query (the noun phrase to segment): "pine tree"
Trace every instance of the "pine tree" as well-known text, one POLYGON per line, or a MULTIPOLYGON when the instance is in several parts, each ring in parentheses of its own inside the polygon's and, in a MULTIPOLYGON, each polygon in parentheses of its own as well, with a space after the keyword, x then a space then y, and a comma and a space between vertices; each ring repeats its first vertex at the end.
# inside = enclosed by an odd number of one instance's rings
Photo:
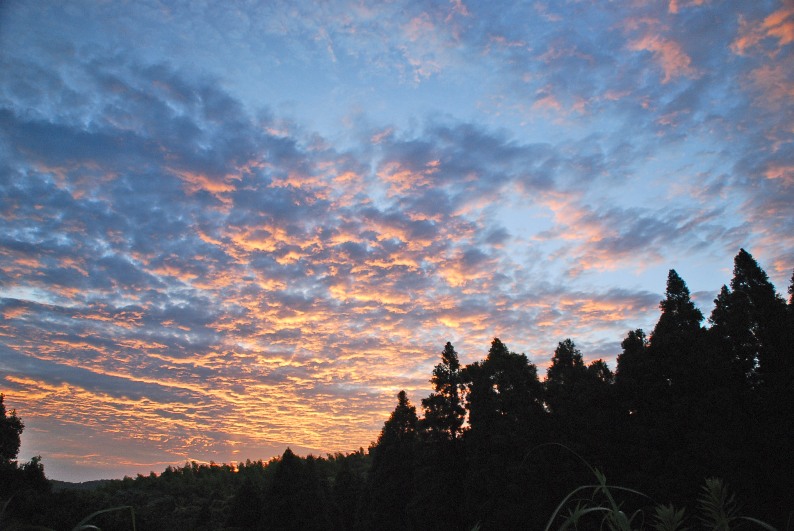
POLYGON ((525 355, 510 352, 505 344, 495 337, 485 360, 468 365, 463 371, 468 390, 466 406, 469 412, 469 428, 464 437, 469 458, 469 467, 464 494, 472 525, 482 516, 481 527, 491 529, 533 527, 537 507, 532 504, 539 498, 533 493, 532 503, 528 503, 528 473, 522 462, 528 449, 544 441, 547 433, 543 405, 543 388, 538 379, 536 366, 530 363, 525 355))
POLYGON ((669 270, 665 297, 660 303, 661 315, 651 335, 643 357, 639 337, 628 338, 624 345, 637 351, 631 356, 626 352, 618 371, 622 394, 632 390, 624 386, 629 375, 633 377, 633 396, 629 394, 634 414, 627 421, 628 434, 635 442, 634 448, 627 448, 626 452, 646 452, 647 457, 643 460, 638 453, 631 457, 641 467, 639 471, 642 478, 654 477, 654 482, 646 485, 650 495, 682 503, 685 498, 695 496, 699 487, 696 477, 705 473, 702 469, 708 450, 708 443, 702 432, 702 425, 708 419, 707 397, 711 396, 709 369, 709 351, 706 347, 704 330, 701 326, 703 315, 690 299, 690 292, 684 281, 675 270, 669 270), (623 365, 634 357, 634 374, 625 372, 631 365, 623 365))
POLYGON ((618 355, 615 380, 619 404, 623 414, 635 415, 647 409, 647 400, 645 395, 646 383, 652 374, 651 361, 648 355, 648 340, 642 329, 629 331, 626 337, 621 343, 622 353, 618 355))
POLYGON ((404 390, 401 390, 398 394, 398 403, 388 420, 385 422, 376 444, 376 449, 385 449, 396 446, 414 444, 417 439, 417 421, 416 408, 410 403, 404 390))
POLYGON ((665 299, 660 302, 661 315, 651 335, 651 344, 660 338, 672 336, 679 334, 690 334, 698 332, 704 317, 701 311, 696 308, 690 297, 690 292, 683 279, 678 275, 676 271, 671 269, 668 276, 665 299))
POLYGON ((537 367, 530 363, 525 355, 511 352, 497 337, 492 342, 487 358, 482 362, 477 362, 464 368, 464 379, 468 385, 467 405, 470 426, 473 431, 481 429, 485 431, 507 429, 516 433, 520 431, 528 434, 532 427, 532 421, 543 414, 543 390, 537 376, 537 367))
POLYGON ((462 397, 463 385, 461 369, 457 354, 451 343, 447 342, 441 356, 441 363, 435 366, 431 381, 436 391, 422 401, 425 416, 419 423, 423 443, 418 454, 415 475, 415 494, 409 505, 412 528, 417 529, 432 529, 436 531, 454 530, 463 528, 460 502, 466 465, 461 436, 465 413, 462 397))
POLYGON ((715 302, 715 307, 710 318, 712 325, 710 333, 729 357, 728 363, 742 373, 749 387, 764 385, 768 387, 778 387, 782 384, 779 380, 787 371, 791 356, 786 353, 786 346, 783 340, 786 317, 786 306, 784 301, 775 291, 766 274, 747 250, 741 249, 734 259, 734 269, 730 290, 724 285, 715 302))
POLYGON ((587 377, 587 370, 584 364, 581 353, 570 338, 559 343, 552 358, 552 362, 548 369, 545 385, 547 406, 553 415, 571 416, 579 406, 577 396, 581 393, 584 382, 587 377))
POLYGON ((420 423, 421 429, 425 436, 432 440, 455 439, 460 436, 465 416, 465 410, 461 396, 463 385, 460 365, 457 354, 451 343, 447 342, 442 353, 442 361, 434 368, 431 382, 434 386, 435 392, 423 400, 424 418, 420 423))
POLYGON ((364 529, 406 529, 409 525, 408 504, 414 493, 414 473, 418 440, 416 408, 409 401, 405 391, 399 391, 398 396, 398 404, 384 425, 376 443, 371 449, 373 459, 368 480, 367 500, 364 506, 361 523, 364 529))
MULTIPOLYGON (((238 529, 257 529, 262 519, 263 509, 263 496, 260 487, 250 474, 246 474, 237 488, 229 504, 229 510, 226 524, 231 527, 238 529)), ((165 472, 161 477, 166 476, 165 472)))
POLYGON ((674 270, 669 270, 665 299, 660 302, 661 315, 650 337, 648 352, 651 358, 649 382, 651 388, 661 395, 666 394, 665 388, 669 388, 674 393, 686 393, 701 384, 708 363, 706 351, 703 344, 703 330, 701 326, 703 315, 690 299, 690 292, 684 281, 674 270))
POLYGON ((769 515, 781 510, 774 501, 782 491, 790 493, 785 503, 794 504, 794 481, 789 472, 794 464, 794 449, 789 432, 794 419, 791 406, 794 401, 794 350, 788 332, 786 302, 776 292, 768 277, 750 253, 741 248, 735 258, 730 290, 724 288, 717 299, 711 319, 714 342, 729 359, 722 362, 740 367, 743 372, 740 376, 743 387, 734 417, 746 420, 741 425, 734 421, 734 432, 739 440, 739 456, 754 458, 753 466, 740 466, 740 481, 758 486, 756 503, 769 515))

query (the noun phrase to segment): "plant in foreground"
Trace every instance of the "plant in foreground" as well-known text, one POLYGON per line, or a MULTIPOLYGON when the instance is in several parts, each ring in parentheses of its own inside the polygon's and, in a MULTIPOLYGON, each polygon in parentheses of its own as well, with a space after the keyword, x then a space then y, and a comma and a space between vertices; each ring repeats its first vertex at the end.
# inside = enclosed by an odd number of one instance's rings
MULTIPOLYGON (((560 503, 552 514, 546 526, 545 531, 556 529, 562 530, 579 529, 579 525, 586 525, 585 529, 591 529, 594 517, 599 523, 597 528, 612 531, 631 531, 644 528, 644 512, 640 509, 628 514, 624 511, 622 502, 617 500, 614 493, 631 494, 650 500, 648 496, 638 491, 620 486, 608 485, 604 474, 571 449, 557 442, 550 445, 561 446, 578 457, 596 478, 596 484, 579 486, 570 492, 560 503)), ((776 531, 775 528, 757 519, 739 515, 735 497, 721 480, 716 478, 707 478, 697 503, 700 513, 698 520, 702 528, 718 531, 729 531, 739 528, 740 524, 748 523, 768 531, 776 531)), ((685 509, 677 509, 672 505, 656 504, 650 524, 650 528, 656 531, 687 531, 685 509)))
MULTIPOLYGON (((101 531, 100 527, 88 523, 99 515, 112 512, 129 510, 130 514, 132 531, 136 531, 136 525, 134 509, 132 506, 119 506, 93 512, 89 515, 81 520, 76 526, 72 528, 72 531, 85 531, 90 530, 101 531)), ((15 529, 35 531, 55 531, 47 527, 41 526, 21 525, 10 529, 15 529)), ((11 498, 9 498, 0 509, 0 524, 1 522, 11 498)))

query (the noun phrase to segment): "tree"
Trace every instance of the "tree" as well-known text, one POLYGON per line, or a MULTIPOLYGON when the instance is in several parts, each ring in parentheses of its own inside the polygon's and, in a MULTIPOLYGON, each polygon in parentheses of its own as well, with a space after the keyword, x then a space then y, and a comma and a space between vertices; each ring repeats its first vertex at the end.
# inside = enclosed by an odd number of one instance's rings
POLYGON ((567 416, 571 415, 578 406, 578 398, 583 383, 587 375, 587 370, 584 364, 581 353, 570 338, 559 343, 552 358, 552 362, 547 371, 547 376, 545 384, 547 405, 552 414, 567 416))
MULTIPOLYGON (((737 455, 758 455, 752 466, 743 465, 738 468, 741 482, 758 484, 757 503, 771 514, 778 509, 770 502, 778 492, 794 493, 794 481, 788 471, 794 466, 794 445, 788 432, 794 420, 791 404, 794 400, 794 350, 786 302, 776 291, 758 262, 745 249, 741 249, 734 259, 733 277, 729 289, 724 285, 715 303, 715 307, 710 318, 712 325, 710 334, 720 361, 737 384, 725 394, 734 405, 730 418, 735 436, 739 441, 737 455)), ((794 494, 790 494, 787 503, 794 504, 794 494)))
POLYGON ((21 440, 21 434, 24 429, 24 425, 20 418, 16 416, 16 411, 12 410, 8 415, 4 402, 4 395, 0 392, 0 466, 8 466, 14 464, 19 451, 21 440))
POLYGON ((648 376, 651 390, 662 398, 667 392, 681 393, 683 389, 690 391, 701 385, 707 363, 706 352, 703 344, 703 330, 701 326, 703 315, 690 299, 690 293, 684 281, 674 270, 669 270, 665 299, 660 302, 661 315, 650 337, 648 352, 651 358, 651 370, 648 376))
POLYGON ((672 268, 668 274, 665 299, 660 302, 661 315, 651 335, 650 341, 652 345, 655 338, 680 334, 689 334, 698 332, 704 317, 701 311, 696 308, 690 297, 690 292, 684 281, 672 268))
POLYGON ((629 332, 621 343, 622 353, 618 355, 615 379, 619 403, 623 414, 636 415, 639 410, 644 409, 644 383, 648 378, 651 370, 648 355, 648 340, 642 329, 637 329, 629 332))
POLYGON ((316 467, 316 461, 312 456, 302 459, 287 448, 275 466, 275 470, 269 490, 265 497, 264 517, 259 529, 278 530, 323 530, 331 527, 326 498, 316 467))
POLYGON ((384 425, 376 443, 371 449, 373 459, 368 480, 367 502, 364 507, 361 524, 366 529, 404 529, 409 527, 408 504, 413 495, 414 487, 414 472, 418 439, 416 408, 409 401, 405 391, 399 391, 398 396, 398 404, 384 425))
POLYGON ((417 438, 417 425, 418 421, 416 413, 416 408, 410 403, 404 390, 401 390, 398 394, 398 403, 388 420, 384 424, 376 445, 376 449, 386 449, 390 447, 410 445, 416 442, 417 438))
MULTIPOLYGON (((229 504, 229 508, 226 525, 239 529, 256 529, 262 519, 263 509, 263 496, 260 487, 250 474, 244 474, 241 483, 237 487, 233 496, 229 504)), ((168 476, 165 472, 160 478, 165 478, 168 476)))
POLYGON ((451 343, 447 342, 442 353, 442 361, 434 368, 431 382, 434 386, 435 392, 423 400, 424 417, 420 424, 421 430, 425 436, 432 440, 455 439, 459 437, 465 416, 465 409, 461 396, 463 385, 460 365, 457 354, 451 343))
POLYGON ((469 429, 465 436, 469 466, 464 494, 472 525, 481 518, 482 527, 490 529, 532 527, 540 494, 529 485, 528 468, 522 464, 528 450, 545 440, 546 430, 543 403, 543 388, 538 379, 536 366, 530 363, 525 355, 512 352, 496 337, 485 360, 468 365, 463 371, 468 390, 466 407, 469 411, 469 429), (532 502, 528 503, 528 496, 532 497, 532 502), (528 495, 528 487, 533 494, 528 495))
MULTIPOLYGON (((570 338, 558 343, 551 361, 544 384, 546 392, 546 404, 550 414, 551 431, 554 441, 564 441, 567 446, 596 466, 602 467, 609 452, 605 450, 614 446, 609 439, 614 428, 614 423, 610 422, 612 414, 612 373, 604 360, 596 360, 586 367, 581 353, 570 338)), ((567 463, 560 463, 559 469, 553 472, 560 480, 560 488, 564 488, 561 483, 569 485, 581 478, 577 475, 578 470, 571 470, 567 463)))
POLYGON ((469 413, 469 421, 472 431, 482 430, 489 431, 501 425, 493 434, 505 429, 517 436, 519 431, 528 434, 532 427, 532 421, 543 415, 543 390, 537 376, 537 367, 529 362, 525 355, 512 352, 496 337, 492 342, 487 358, 482 362, 477 362, 465 368, 464 379, 468 385, 467 406, 469 413))
POLYGON ((24 424, 13 409, 8 415, 4 402, 4 395, 0 392, 0 499, 23 490, 46 492, 50 490, 50 484, 44 473, 44 469, 40 456, 33 457, 30 461, 20 465, 16 462, 21 442, 21 434, 24 429, 24 424))
POLYGON ((705 332, 701 325, 703 314, 691 301, 688 286, 675 270, 669 270, 665 297, 660 303, 661 314, 651 334, 647 347, 642 347, 642 339, 638 334, 630 335, 624 343, 625 351, 619 362, 618 378, 620 394, 624 404, 629 406, 630 418, 624 418, 628 438, 624 452, 640 467, 637 471, 641 478, 655 477, 655 481, 644 486, 651 495, 678 501, 685 497, 697 495, 698 480, 692 477, 694 471, 696 477, 702 477, 708 451, 708 440, 703 431, 704 423, 709 419, 708 398, 712 396, 711 386, 713 379, 709 377, 709 352, 705 340, 705 332))
POLYGON ((358 516, 360 501, 366 485, 366 474, 363 470, 365 465, 366 457, 362 448, 359 452, 337 457, 338 467, 334 477, 332 495, 336 512, 337 527, 342 530, 353 530, 358 516))
POLYGON ((418 452, 415 471, 415 493, 408 507, 413 529, 432 529, 436 531, 454 530, 463 528, 461 505, 462 485, 465 475, 465 460, 461 436, 465 413, 462 397, 463 388, 462 373, 457 353, 451 343, 447 342, 441 356, 441 363, 435 366, 431 381, 436 391, 422 401, 425 417, 418 422, 423 443, 418 452))
POLYGON ((777 380, 788 372, 791 356, 786 353, 785 335, 786 305, 754 258, 742 248, 734 259, 734 267, 730 290, 724 285, 715 302, 715 307, 710 318, 712 324, 711 333, 729 357, 728 362, 743 374, 749 388, 760 384, 775 387, 783 384, 777 380))

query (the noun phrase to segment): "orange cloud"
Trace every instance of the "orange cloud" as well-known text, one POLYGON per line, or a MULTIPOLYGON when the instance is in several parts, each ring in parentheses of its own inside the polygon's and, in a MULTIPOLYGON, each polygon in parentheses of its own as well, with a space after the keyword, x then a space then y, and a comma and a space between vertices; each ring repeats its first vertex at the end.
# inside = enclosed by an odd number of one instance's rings
POLYGON ((664 38, 658 35, 653 35, 649 34, 639 39, 630 42, 628 46, 629 50, 636 51, 646 51, 651 52, 654 58, 660 65, 664 73, 663 83, 667 83, 678 77, 688 77, 692 78, 698 76, 698 72, 692 65, 691 59, 685 52, 680 44, 672 40, 664 38))
POLYGON ((766 169, 765 175, 767 179, 778 180, 785 186, 788 187, 794 186, 794 166, 788 165, 783 166, 781 165, 772 165, 766 169))
POLYGON ((417 188, 429 186, 432 182, 432 176, 437 172, 440 162, 437 160, 426 163, 424 168, 418 171, 404 167, 400 162, 389 162, 383 165, 378 172, 378 177, 384 182, 389 183, 389 197, 396 196, 417 188))
POLYGON ((685 0, 682 2, 679 0, 670 0, 668 6, 668 13, 675 14, 679 13, 682 4, 686 7, 693 6, 697 6, 704 5, 709 0, 685 0))
POLYGON ((741 16, 740 21, 739 35, 734 41, 731 46, 732 51, 739 55, 745 55, 749 50, 761 46, 762 42, 768 39, 775 42, 776 48, 769 53, 776 55, 782 47, 794 41, 794 6, 786 6, 774 12, 759 22, 748 21, 741 16))
POLYGON ((232 200, 227 195, 234 190, 235 186, 231 181, 239 178, 231 174, 221 177, 213 177, 208 175, 170 167, 165 168, 179 177, 183 182, 186 190, 188 194, 194 194, 200 191, 207 191, 227 206, 230 206, 232 200))
POLYGON ((28 313, 30 311, 26 308, 22 307, 13 307, 9 308, 5 308, 3 311, 3 318, 6 320, 16 319, 28 313))

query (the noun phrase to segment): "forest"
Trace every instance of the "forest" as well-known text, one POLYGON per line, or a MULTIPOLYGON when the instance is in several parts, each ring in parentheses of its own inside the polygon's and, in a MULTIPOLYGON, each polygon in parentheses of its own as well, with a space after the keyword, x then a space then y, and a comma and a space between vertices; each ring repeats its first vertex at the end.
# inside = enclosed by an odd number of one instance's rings
POLYGON ((404 391, 397 394, 395 407, 370 448, 347 454, 299 457, 289 449, 269 461, 224 464, 192 462, 154 474, 76 485, 47 480, 40 457, 21 464, 16 461, 24 419, 0 406, 0 529, 84 529, 201 530, 394 530, 613 529, 794 529, 794 274, 785 300, 753 257, 743 249, 735 256, 731 286, 723 286, 707 319, 692 301, 685 281, 671 269, 658 320, 652 331, 630 330, 623 339, 614 371, 601 359, 588 364, 572 339, 561 340, 542 379, 537 366, 495 337, 483 360, 462 367, 453 344, 447 342, 431 375, 432 393, 414 405, 404 391))

